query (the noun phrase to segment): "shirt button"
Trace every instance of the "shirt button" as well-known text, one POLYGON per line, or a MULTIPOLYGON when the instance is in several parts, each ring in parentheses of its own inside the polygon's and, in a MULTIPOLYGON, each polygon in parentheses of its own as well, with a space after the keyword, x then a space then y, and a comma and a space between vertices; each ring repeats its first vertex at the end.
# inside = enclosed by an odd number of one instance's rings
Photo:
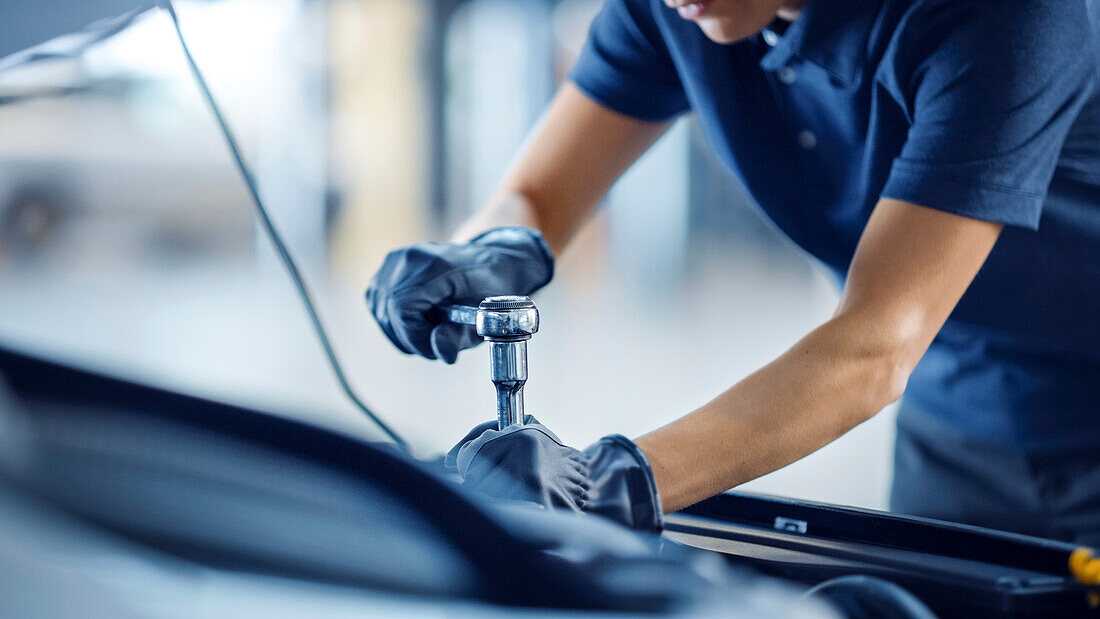
POLYGON ((784 84, 789 85, 794 83, 797 79, 797 75, 795 70, 789 66, 784 66, 778 70, 777 77, 784 84))
POLYGON ((815 148, 817 144, 817 139, 814 133, 808 130, 803 130, 798 133, 797 139, 800 146, 805 150, 811 150, 815 148))
POLYGON ((779 37, 773 30, 767 29, 762 30, 762 36, 765 43, 770 47, 774 47, 778 41, 779 37))

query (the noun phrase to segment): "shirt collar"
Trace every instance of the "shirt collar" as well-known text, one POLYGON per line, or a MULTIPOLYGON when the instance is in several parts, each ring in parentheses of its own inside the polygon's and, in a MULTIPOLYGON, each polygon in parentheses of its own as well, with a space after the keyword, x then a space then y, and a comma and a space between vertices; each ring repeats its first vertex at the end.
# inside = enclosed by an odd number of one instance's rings
POLYGON ((809 0, 805 9, 761 60, 760 65, 764 70, 775 71, 788 64, 794 59, 805 60, 820 66, 847 87, 857 82, 863 65, 866 45, 877 11, 879 2, 872 0, 809 0))

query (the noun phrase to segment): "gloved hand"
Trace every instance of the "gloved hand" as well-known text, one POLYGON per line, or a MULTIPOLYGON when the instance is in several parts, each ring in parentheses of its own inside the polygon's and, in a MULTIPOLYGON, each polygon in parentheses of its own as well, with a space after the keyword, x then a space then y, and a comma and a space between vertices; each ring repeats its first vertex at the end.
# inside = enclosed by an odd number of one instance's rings
POLYGON ((554 260, 549 246, 538 230, 525 227, 503 227, 488 231, 463 244, 422 243, 391 251, 366 290, 366 299, 371 312, 388 339, 403 352, 454 363, 460 350, 475 346, 482 341, 473 326, 439 322, 432 311, 440 305, 458 303, 478 303, 485 297, 503 295, 530 295, 547 284, 553 276, 554 260))
POLYGON ((660 531, 663 522, 661 506, 652 471, 644 454, 633 442, 620 434, 604 437, 582 452, 564 445, 551 431, 529 416, 526 423, 497 430, 495 421, 477 426, 452 449, 444 463, 457 471, 467 486, 493 497, 534 502, 549 508, 557 508, 599 515, 639 531, 660 531))

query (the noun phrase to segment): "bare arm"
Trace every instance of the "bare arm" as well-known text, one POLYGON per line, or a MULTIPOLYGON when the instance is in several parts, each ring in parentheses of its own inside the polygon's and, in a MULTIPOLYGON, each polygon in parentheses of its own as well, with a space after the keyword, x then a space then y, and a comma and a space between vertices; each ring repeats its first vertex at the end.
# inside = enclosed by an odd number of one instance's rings
POLYGON ((672 512, 786 465, 822 447, 869 418, 903 393, 908 377, 991 251, 1003 226, 885 198, 879 202, 862 237, 851 266, 846 289, 836 314, 773 362, 738 383, 701 408, 637 440, 651 462, 664 509, 672 512))
POLYGON ((532 226, 542 231, 555 254, 559 254, 621 174, 664 133, 669 123, 654 123, 637 120, 605 108, 587 98, 576 86, 567 83, 561 89, 514 167, 508 174, 490 203, 463 225, 454 236, 456 241, 466 240, 492 227, 518 224, 532 226))

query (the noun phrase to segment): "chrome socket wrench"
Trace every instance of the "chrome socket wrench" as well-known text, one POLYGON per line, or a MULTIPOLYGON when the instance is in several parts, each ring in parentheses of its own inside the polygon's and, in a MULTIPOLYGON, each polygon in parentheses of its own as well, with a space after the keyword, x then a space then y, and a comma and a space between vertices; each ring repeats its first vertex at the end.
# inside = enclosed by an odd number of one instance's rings
POLYGON ((475 326, 478 334, 488 342, 490 357, 490 375, 496 389, 498 422, 499 430, 511 425, 524 424, 524 386, 528 377, 527 342, 539 329, 539 313, 533 301, 527 296, 497 296, 486 298, 478 306, 450 305, 442 308, 446 320, 454 323, 475 326))

